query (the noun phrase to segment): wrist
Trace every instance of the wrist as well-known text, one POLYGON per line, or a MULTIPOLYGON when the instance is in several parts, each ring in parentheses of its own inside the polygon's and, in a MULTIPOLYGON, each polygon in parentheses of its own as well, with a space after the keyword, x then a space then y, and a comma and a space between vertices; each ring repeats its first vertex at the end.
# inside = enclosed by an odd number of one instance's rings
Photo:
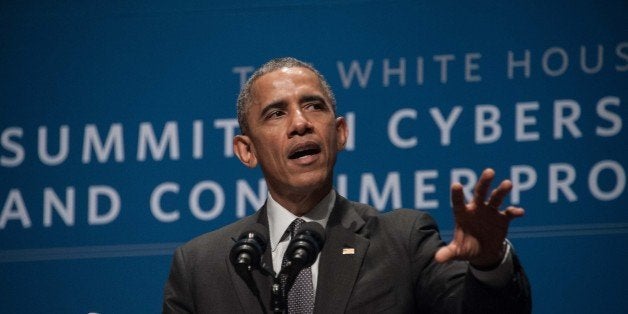
POLYGON ((505 239, 501 244, 500 249, 493 250, 494 254, 488 254, 480 258, 474 260, 470 260, 469 263, 472 267, 480 271, 490 271, 495 269, 501 265, 506 257, 507 253, 509 252, 510 246, 509 242, 505 239))

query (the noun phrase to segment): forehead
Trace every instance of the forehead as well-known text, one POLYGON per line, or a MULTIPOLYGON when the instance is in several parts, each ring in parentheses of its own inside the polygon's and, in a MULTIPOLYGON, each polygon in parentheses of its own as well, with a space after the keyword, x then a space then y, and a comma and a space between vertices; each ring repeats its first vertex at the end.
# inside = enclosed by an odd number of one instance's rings
MULTIPOLYGON (((306 93, 318 94, 322 96, 326 96, 321 83, 317 75, 309 69, 301 67, 282 67, 282 68, 272 71, 261 76, 253 83, 251 90, 254 97, 253 103, 263 103, 270 100, 269 98, 286 97, 292 95, 296 95, 306 93)), ((328 102, 330 100, 325 97, 328 102)))

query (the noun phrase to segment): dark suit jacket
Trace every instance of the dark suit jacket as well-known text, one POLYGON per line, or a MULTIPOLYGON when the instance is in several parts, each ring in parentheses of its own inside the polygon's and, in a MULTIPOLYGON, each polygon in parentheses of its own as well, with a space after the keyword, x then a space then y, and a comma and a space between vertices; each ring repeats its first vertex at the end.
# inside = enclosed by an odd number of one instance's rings
MULTIPOLYGON (((349 201, 342 197, 338 196, 326 229, 326 242, 320 255, 315 307, 315 313, 519 313, 529 313, 531 306, 530 288, 526 277, 515 255, 515 273, 507 287, 494 289, 481 283, 471 275, 466 262, 436 263, 433 258, 436 251, 442 244, 436 225, 430 215, 416 210, 397 210, 384 214, 369 206, 349 201), (354 254, 343 254, 343 248, 354 248, 354 254)), ((266 312, 270 314, 270 293, 271 279, 254 270, 253 276, 260 293, 259 298, 255 296, 235 271, 229 260, 229 253, 234 241, 250 224, 257 222, 268 226, 266 211, 265 206, 255 214, 215 231, 196 238, 176 250, 167 282, 165 286, 163 309, 164 313, 262 313, 260 302, 266 307, 266 312)), ((269 248, 264 255, 265 264, 272 265, 269 248)))

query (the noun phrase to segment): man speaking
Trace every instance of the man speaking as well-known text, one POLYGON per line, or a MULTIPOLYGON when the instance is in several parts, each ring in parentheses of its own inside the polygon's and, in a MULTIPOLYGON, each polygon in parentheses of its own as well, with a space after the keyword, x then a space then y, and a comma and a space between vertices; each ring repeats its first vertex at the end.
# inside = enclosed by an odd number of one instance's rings
POLYGON ((163 312, 168 313, 455 313, 527 313, 531 311, 530 288, 526 277, 506 237, 510 221, 525 214, 522 208, 512 206, 500 211, 504 197, 511 191, 512 183, 506 179, 491 193, 490 186, 495 174, 491 169, 485 170, 478 181, 471 201, 466 204, 461 184, 456 183, 450 188, 456 225, 453 240, 447 245, 440 238, 436 224, 430 216, 420 211, 403 209, 381 214, 374 207, 350 201, 337 194, 333 188, 333 170, 337 153, 343 149, 348 136, 346 121, 337 115, 335 100, 329 85, 318 71, 308 64, 292 58, 270 60, 255 72, 243 87, 238 98, 237 111, 241 134, 234 137, 234 152, 244 165, 251 168, 260 166, 268 187, 267 201, 256 213, 218 230, 199 236, 176 250, 164 292, 163 312))

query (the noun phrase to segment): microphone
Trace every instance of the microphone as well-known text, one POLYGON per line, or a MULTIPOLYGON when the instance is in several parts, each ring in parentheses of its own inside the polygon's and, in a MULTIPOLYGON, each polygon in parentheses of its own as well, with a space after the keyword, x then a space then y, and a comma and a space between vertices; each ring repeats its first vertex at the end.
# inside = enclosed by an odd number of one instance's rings
POLYGON ((272 308, 275 313, 282 313, 286 307, 288 294, 293 285, 298 274, 301 270, 310 266, 314 263, 325 242, 325 230, 321 225, 315 222, 305 222, 296 233, 289 243, 284 255, 287 262, 281 269, 278 276, 274 278, 272 287, 271 304, 272 308))
POLYGON ((263 253, 266 249, 268 240, 266 234, 266 228, 257 222, 241 233, 238 239, 230 251, 230 260, 236 271, 241 276, 255 269, 259 269, 263 253))
POLYGON ((316 260, 318 254, 321 250, 325 241, 325 232, 323 227, 319 223, 313 222, 306 222, 297 232, 295 236, 291 240, 286 251, 285 256, 287 257, 289 264, 285 266, 290 268, 291 272, 297 272, 312 265, 316 260))
POLYGON ((266 249, 268 240, 267 233, 267 228, 259 223, 254 223, 242 232, 232 248, 230 252, 229 258, 237 273, 243 280, 251 291, 256 297, 262 311, 262 313, 266 313, 266 309, 262 301, 259 290, 252 275, 252 270, 259 269, 264 270, 261 260, 266 249))

